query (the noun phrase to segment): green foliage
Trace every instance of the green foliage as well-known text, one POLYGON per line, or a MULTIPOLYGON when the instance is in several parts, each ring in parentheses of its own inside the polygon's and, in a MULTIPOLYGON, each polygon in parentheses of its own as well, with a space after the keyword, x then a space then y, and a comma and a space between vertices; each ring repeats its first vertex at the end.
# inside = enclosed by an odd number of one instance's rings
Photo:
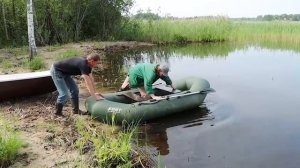
POLYGON ((12 66, 11 62, 9 60, 5 59, 4 58, 1 62, 1 67, 6 70, 6 69, 10 69, 12 66))
POLYGON ((180 35, 176 34, 174 34, 174 41, 178 43, 187 43, 188 41, 187 37, 184 37, 180 35))
MULTIPOLYGON (((133 0, 116 0, 112 1, 108 0, 50 0, 36 0, 32 2, 34 7, 35 36, 37 45, 50 45, 58 43, 64 43, 82 40, 96 37, 104 40, 112 37, 113 33, 118 31, 121 22, 123 17, 122 14, 126 14, 133 4, 133 0)), ((27 32, 27 16, 26 1, 14 0, 2 0, 0 3, 0 12, 1 14, 0 25, 6 25, 8 33, 6 35, 5 26, 0 26, 0 47, 7 46, 14 46, 27 45, 28 41, 27 32), (5 19, 3 19, 3 12, 5 15, 5 19)))
POLYGON ((8 53, 10 53, 14 56, 18 56, 25 55, 29 53, 28 51, 28 47, 26 46, 22 46, 24 47, 12 48, 8 48, 6 49, 8 53))
POLYGON ((31 61, 26 59, 27 60, 23 60, 23 66, 24 66, 32 70, 38 70, 44 68, 45 68, 45 64, 41 56, 35 56, 31 61))
POLYGON ((72 49, 68 50, 60 54, 57 58, 59 60, 63 60, 64 59, 73 57, 82 55, 83 54, 79 51, 75 49, 72 49))
POLYGON ((162 18, 157 14, 154 13, 150 10, 145 11, 141 10, 139 10, 136 15, 133 16, 134 19, 138 19, 153 20, 158 20, 162 18))
POLYGON ((47 47, 47 51, 51 52, 59 49, 63 48, 63 45, 56 44, 54 45, 50 45, 47 47))
POLYGON ((92 142, 94 147, 94 153, 96 162, 95 164, 99 167, 132 167, 130 155, 131 149, 131 140, 133 136, 135 129, 126 130, 124 131, 120 131, 115 134, 111 132, 106 132, 102 131, 101 133, 96 132, 96 130, 87 129, 84 125, 84 119, 81 117, 76 120, 76 128, 78 132, 79 136, 77 140, 75 145, 81 151, 83 151, 84 147, 87 142, 92 142))
POLYGON ((128 19, 123 19, 118 30, 118 31, 115 32, 114 36, 118 39, 130 41, 137 40, 137 37, 140 36, 141 32, 141 27, 140 20, 129 19, 127 18, 128 19))
POLYGON ((272 15, 268 14, 270 15, 261 15, 257 16, 257 18, 255 19, 260 20, 267 21, 282 20, 298 21, 300 21, 300 14, 286 14, 276 15, 272 15))
POLYGON ((163 19, 155 21, 151 20, 147 21, 146 20, 138 22, 141 28, 141 33, 135 36, 135 40, 152 42, 157 43, 171 43, 178 42, 182 43, 189 42, 215 42, 228 40, 231 32, 232 26, 232 21, 225 17, 206 17, 208 18, 186 19, 178 19, 174 20, 170 19, 163 19))
POLYGON ((300 24, 299 22, 287 21, 255 21, 253 22, 234 22, 234 24, 230 38, 230 40, 234 41, 249 42, 255 43, 278 42, 289 44, 299 44, 300 42, 300 24))
POLYGON ((95 153, 98 163, 104 167, 113 167, 117 166, 132 165, 128 156, 129 156, 131 148, 130 141, 132 134, 128 134, 120 132, 115 139, 107 136, 94 137, 92 140, 95 146, 95 153))
POLYGON ((0 167, 5 167, 9 165, 15 158, 18 151, 21 147, 22 146, 22 142, 19 136, 18 130, 17 132, 14 127, 10 125, 12 124, 2 118, 0 121, 0 167))

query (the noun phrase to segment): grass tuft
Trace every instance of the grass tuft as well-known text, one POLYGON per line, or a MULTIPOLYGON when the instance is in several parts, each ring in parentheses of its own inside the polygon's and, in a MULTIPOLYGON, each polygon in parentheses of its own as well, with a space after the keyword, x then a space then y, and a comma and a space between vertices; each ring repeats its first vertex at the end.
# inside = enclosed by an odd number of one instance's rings
POLYGON ((12 68, 12 65, 10 61, 6 59, 3 59, 1 62, 1 67, 5 70, 12 68))
POLYGON ((45 68, 45 63, 42 57, 40 56, 37 56, 33 57, 34 58, 30 61, 27 59, 23 60, 23 66, 30 69, 31 70, 39 70, 45 68))
MULTIPOLYGON (((130 158, 130 154, 132 149, 131 142, 135 129, 129 129, 121 131, 114 133, 111 131, 106 132, 102 130, 100 133, 95 130, 86 128, 84 125, 85 120, 81 117, 76 120, 75 125, 78 132, 79 136, 75 144, 75 145, 83 154, 87 143, 92 143, 94 148, 93 153, 95 160, 94 166, 101 167, 132 167, 132 158, 130 158)), ((114 130, 116 129, 111 129, 114 130)))
POLYGON ((16 157, 18 151, 21 147, 22 146, 22 142, 19 136, 19 132, 15 130, 14 126, 11 126, 11 123, 10 123, 4 119, 0 118, 0 167, 5 167, 12 163, 16 157))
POLYGON ((59 55, 58 54, 57 60, 63 60, 64 59, 73 57, 82 55, 83 54, 79 51, 74 49, 70 49, 64 52, 59 55))

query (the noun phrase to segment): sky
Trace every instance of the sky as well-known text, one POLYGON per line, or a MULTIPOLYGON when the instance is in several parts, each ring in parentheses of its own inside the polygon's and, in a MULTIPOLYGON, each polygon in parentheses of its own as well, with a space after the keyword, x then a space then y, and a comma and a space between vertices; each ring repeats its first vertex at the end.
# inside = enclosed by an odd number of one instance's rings
POLYGON ((135 4, 132 9, 130 13, 134 14, 140 9, 144 10, 151 9, 152 13, 157 13, 162 16, 171 15, 171 16, 180 17, 207 16, 210 15, 216 16, 217 15, 227 16, 232 18, 245 17, 257 17, 258 15, 275 14, 300 14, 300 0, 135 0, 135 4))

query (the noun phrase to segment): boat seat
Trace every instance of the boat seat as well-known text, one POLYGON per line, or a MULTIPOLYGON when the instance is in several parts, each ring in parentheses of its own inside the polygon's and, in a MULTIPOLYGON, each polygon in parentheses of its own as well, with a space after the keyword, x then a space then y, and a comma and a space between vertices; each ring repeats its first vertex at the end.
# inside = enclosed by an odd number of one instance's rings
POLYGON ((136 94, 132 92, 125 92, 127 93, 123 93, 123 95, 137 102, 145 101, 150 99, 152 98, 148 95, 145 97, 144 98, 139 95, 136 94))
POLYGON ((157 89, 171 93, 172 93, 173 88, 169 87, 171 86, 163 85, 155 85, 151 88, 156 89, 157 89))
MULTIPOLYGON (((177 89, 174 91, 172 90, 174 89, 169 86, 160 84, 158 85, 154 85, 152 88, 158 91, 156 92, 157 96, 164 96, 172 94, 181 92, 181 91, 177 89)), ((137 94, 133 92, 127 92, 122 94, 123 95, 127 97, 136 102, 140 102, 149 100, 152 98, 148 95, 145 97, 144 98, 137 94)))

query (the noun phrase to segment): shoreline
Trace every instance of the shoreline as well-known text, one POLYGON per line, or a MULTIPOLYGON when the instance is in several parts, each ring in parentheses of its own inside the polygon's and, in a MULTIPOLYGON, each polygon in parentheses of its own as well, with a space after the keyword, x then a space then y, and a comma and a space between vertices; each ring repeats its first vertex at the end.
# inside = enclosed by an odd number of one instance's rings
MULTIPOLYGON (((75 167, 79 165, 86 165, 93 164, 93 145, 89 143, 84 145, 85 152, 81 153, 74 145, 78 138, 80 138, 78 131, 76 128, 76 121, 81 118, 81 116, 72 114, 72 110, 71 103, 67 103, 64 107, 63 112, 65 116, 64 118, 55 117, 54 113, 55 109, 56 92, 47 94, 36 96, 20 98, 6 100, 0 102, 0 119, 4 119, 10 121, 15 121, 15 129, 19 131, 21 139, 24 143, 22 147, 19 151, 16 159, 10 167, 75 167)), ((83 43, 67 44, 51 50, 50 51, 49 46, 38 48, 38 53, 46 59, 47 63, 46 67, 49 68, 54 61, 57 55, 69 49, 76 49, 85 54, 93 52, 104 54, 115 52, 119 52, 146 47, 152 47, 154 44, 134 42, 99 42, 102 44, 98 44, 94 42, 81 42, 83 43)), ((92 119, 88 116, 82 116, 84 123, 84 127, 96 129, 99 134, 104 131, 110 132, 112 128, 108 125, 92 119)), ((12 67, 10 73, 18 73, 29 72, 30 70, 17 66, 18 64, 13 64, 17 67, 12 67)), ((156 164, 152 157, 145 158, 140 164, 156 164)), ((0 49, 0 58, 5 56, 4 49, 0 49)), ((136 149, 133 143, 133 151, 144 151, 141 149, 136 149)), ((82 104, 82 97, 81 99, 80 108, 83 109, 82 104)), ((11 53, 6 55, 6 58, 13 54, 11 53)), ((2 76, 3 71, 2 66, 0 70, 2 76)), ((144 153, 139 153, 143 156, 148 155, 144 153)), ((83 89, 82 94, 87 94, 83 89)), ((17 56, 20 57, 27 57, 25 56, 17 56)))
MULTIPOLYGON (((37 56, 41 57, 45 64, 45 67, 39 70, 34 71, 40 71, 49 69, 53 62, 56 61, 58 56, 69 50, 75 50, 81 53, 82 56, 86 55, 90 53, 95 52, 101 55, 104 55, 110 53, 122 52, 131 50, 152 47, 156 44, 140 42, 133 41, 129 42, 125 41, 118 41, 116 42, 88 42, 70 43, 58 46, 57 45, 53 46, 48 46, 38 47, 37 50, 38 51, 37 56)), ((0 49, 0 62, 2 66, 0 66, 0 75, 20 73, 29 72, 34 72, 28 68, 27 68, 22 65, 24 60, 28 60, 29 56, 27 52, 27 47, 23 47, 19 48, 8 48, 0 49)))

